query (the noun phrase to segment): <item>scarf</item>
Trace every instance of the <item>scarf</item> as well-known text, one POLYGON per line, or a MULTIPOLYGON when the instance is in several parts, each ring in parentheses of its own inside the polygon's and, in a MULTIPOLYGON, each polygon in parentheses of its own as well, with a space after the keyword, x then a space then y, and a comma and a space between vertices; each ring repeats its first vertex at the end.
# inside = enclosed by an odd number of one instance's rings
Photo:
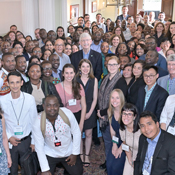
MULTIPOLYGON (((107 75, 102 82, 99 90, 99 96, 98 101, 100 111, 101 110, 105 109, 109 107, 109 102, 110 94, 112 91, 114 87, 118 80, 122 77, 120 73, 121 72, 117 72, 114 76, 109 82, 108 84, 108 82, 110 75, 110 74, 107 75)), ((109 124, 108 115, 106 115, 105 114, 104 119, 99 118, 100 126, 101 130, 104 131, 108 125, 109 124)))

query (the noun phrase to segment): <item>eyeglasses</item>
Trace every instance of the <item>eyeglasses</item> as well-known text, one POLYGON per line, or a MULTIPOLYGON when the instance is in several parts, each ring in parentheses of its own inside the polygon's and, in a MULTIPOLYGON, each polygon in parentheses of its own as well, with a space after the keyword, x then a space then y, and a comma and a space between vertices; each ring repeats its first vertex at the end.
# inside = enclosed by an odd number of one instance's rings
POLYGON ((175 66, 175 64, 168 63, 168 66, 175 66))
POLYGON ((43 71, 47 71, 52 70, 52 68, 43 68, 43 71))
POLYGON ((115 67, 119 64, 106 64, 110 67, 115 67))
POLYGON ((81 40, 81 42, 87 42, 91 40, 89 39, 84 39, 86 40, 81 40))
POLYGON ((144 75, 144 78, 148 79, 147 78, 153 79, 157 74, 153 75, 144 75))
POLYGON ((133 116, 133 113, 128 113, 124 112, 123 111, 122 116, 126 116, 131 117, 133 116))
POLYGON ((65 45, 61 44, 55 44, 56 47, 63 47, 65 45))
POLYGON ((33 53, 41 53, 41 51, 33 51, 33 53))

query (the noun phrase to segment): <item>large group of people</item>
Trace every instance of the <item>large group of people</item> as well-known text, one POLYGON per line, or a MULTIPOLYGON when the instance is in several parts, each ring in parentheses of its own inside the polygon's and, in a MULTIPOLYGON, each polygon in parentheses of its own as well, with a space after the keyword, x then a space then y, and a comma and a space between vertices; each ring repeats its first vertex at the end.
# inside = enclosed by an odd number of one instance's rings
POLYGON ((175 23, 170 19, 165 22, 165 13, 161 11, 155 20, 155 13, 151 12, 143 17, 138 13, 135 17, 128 15, 128 6, 122 6, 122 14, 113 21, 109 18, 105 19, 100 13, 96 13, 96 21, 91 22, 89 13, 79 17, 77 21, 78 26, 69 25, 66 30, 61 26, 57 27, 56 31, 37 28, 34 32, 36 37, 34 40, 30 35, 26 36, 18 30, 16 25, 12 25, 9 32, 4 36, 0 38, 0 151, 0 174, 6 175, 10 173, 14 175, 18 173, 21 158, 30 148, 32 152, 36 151, 40 166, 41 175, 53 175, 57 164, 61 163, 65 170, 65 174, 78 175, 83 174, 83 168, 91 166, 90 158, 92 141, 97 145, 101 144, 97 132, 100 128, 105 148, 105 162, 98 167, 104 169, 108 175, 144 175, 175 174, 175 151, 174 147, 175 141, 175 57, 175 23), (64 35, 67 29, 68 36, 64 35))

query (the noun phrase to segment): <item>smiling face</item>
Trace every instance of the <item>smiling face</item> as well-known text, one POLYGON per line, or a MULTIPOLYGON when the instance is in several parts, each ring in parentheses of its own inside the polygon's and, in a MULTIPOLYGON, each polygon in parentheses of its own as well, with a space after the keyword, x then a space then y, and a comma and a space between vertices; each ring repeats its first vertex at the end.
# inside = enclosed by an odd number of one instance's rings
POLYGON ((110 101, 111 99, 111 105, 115 108, 122 106, 121 105, 120 97, 118 92, 114 91, 113 93, 112 91, 111 97, 110 101))
POLYGON ((132 67, 130 66, 128 66, 124 68, 123 73, 124 78, 131 78, 132 76, 132 67))
POLYGON ((71 82, 72 82, 73 79, 75 75, 75 73, 73 69, 74 68, 65 68, 63 72, 64 81, 71 82))
POLYGON ((130 43, 129 41, 127 45, 129 46, 131 52, 132 51, 133 51, 135 46, 135 42, 134 41, 130 41, 130 43))
POLYGON ((16 44, 14 48, 17 50, 17 54, 20 55, 24 54, 23 53, 23 48, 20 44, 16 44))
POLYGON ((115 36, 112 40, 112 46, 117 47, 120 41, 118 36, 115 36))
POLYGON ((1 46, 1 50, 3 54, 9 52, 9 51, 11 47, 9 42, 5 41, 3 42, 2 42, 1 46))
POLYGON ((139 78, 141 76, 143 67, 141 63, 135 63, 133 69, 133 75, 137 78, 139 78))
POLYGON ((139 57, 144 54, 144 49, 142 49, 142 48, 139 44, 136 48, 136 53, 139 57))
POLYGON ((84 49, 90 49, 90 47, 92 43, 92 42, 91 38, 87 37, 83 37, 85 38, 81 38, 80 43, 81 47, 84 49))
POLYGON ((127 51, 128 51, 127 48, 126 44, 122 43, 124 44, 120 44, 118 48, 118 51, 119 55, 126 55, 127 51))
POLYGON ((4 57, 2 61, 3 68, 7 71, 10 72, 15 70, 16 62, 15 61, 15 57, 12 55, 8 55, 4 56, 4 57))
POLYGON ((59 55, 53 54, 49 57, 49 61, 51 62, 53 70, 54 69, 58 69, 58 68, 60 64, 60 60, 58 56, 59 55))
POLYGON ((31 80, 39 80, 41 76, 41 71, 40 66, 36 65, 32 65, 34 66, 30 67, 28 74, 31 80))
POLYGON ((51 63, 46 63, 42 65, 43 71, 43 75, 46 77, 50 77, 52 74, 52 67, 51 63))
POLYGON ((156 64, 158 60, 158 57, 157 57, 155 52, 150 50, 146 53, 145 60, 145 62, 148 64, 156 64))
POLYGON ((44 60, 48 60, 48 59, 51 54, 52 53, 48 50, 47 49, 44 53, 43 58, 44 60))
POLYGON ((174 78, 175 72, 175 61, 168 61, 167 64, 167 66, 169 74, 173 76, 174 78))
POLYGON ((121 70, 123 70, 125 65, 129 63, 130 61, 128 57, 126 56, 121 56, 120 59, 120 63, 119 61, 121 70))
POLYGON ((72 49, 70 45, 68 43, 65 47, 64 53, 69 56, 72 52, 72 49))
POLYGON ((122 113, 122 121, 126 127, 129 126, 133 126, 134 121, 135 117, 133 112, 128 110, 124 110, 122 113))
POLYGON ((16 69, 21 72, 24 73, 25 73, 25 72, 27 65, 25 57, 21 57, 17 59, 16 65, 16 69))
POLYGON ((115 59, 112 59, 108 61, 107 66, 108 72, 112 75, 116 74, 118 71, 120 65, 118 63, 115 59))
POLYGON ((57 31, 57 33, 58 37, 62 37, 64 33, 64 32, 62 28, 58 28, 57 31))
POLYGON ((82 75, 89 75, 90 71, 90 65, 88 63, 84 62, 83 62, 80 68, 82 75))
POLYGON ((103 54, 107 54, 109 49, 109 44, 107 42, 103 42, 101 45, 101 50, 103 54))
POLYGON ((140 128, 143 135, 144 135, 148 138, 152 140, 158 135, 160 130, 159 127, 159 123, 157 122, 155 123, 152 118, 152 117, 147 116, 149 117, 144 117, 140 118, 140 128))
POLYGON ((175 34, 175 24, 171 24, 170 26, 170 30, 171 36, 175 34))

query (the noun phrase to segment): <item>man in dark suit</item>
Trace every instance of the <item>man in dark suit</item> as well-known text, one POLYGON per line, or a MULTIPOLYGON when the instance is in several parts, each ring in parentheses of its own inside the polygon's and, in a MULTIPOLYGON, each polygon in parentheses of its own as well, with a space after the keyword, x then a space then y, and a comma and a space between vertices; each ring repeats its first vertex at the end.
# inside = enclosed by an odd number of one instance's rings
POLYGON ((166 100, 168 96, 168 92, 157 84, 156 81, 159 75, 158 72, 158 68, 155 66, 145 66, 143 73, 144 80, 146 84, 146 86, 143 86, 139 88, 137 101, 136 104, 139 114, 144 111, 148 111, 146 110, 153 112, 157 117, 158 122, 160 119, 160 115, 164 106, 166 100))
POLYGON ((139 147, 137 157, 134 163, 134 175, 174 175, 175 173, 175 151, 174 147, 175 143, 175 137, 167 132, 162 130, 159 128, 159 124, 157 120, 157 118, 152 112, 146 111, 140 115, 140 119, 139 123, 142 134, 140 137, 139 142, 139 147))
POLYGON ((78 71, 78 66, 81 59, 89 59, 91 61, 94 73, 94 76, 99 80, 100 80, 102 72, 102 58, 101 54, 91 49, 90 48, 92 41, 91 37, 88 33, 84 33, 80 35, 80 39, 79 40, 80 44, 83 49, 79 51, 74 53, 71 58, 71 62, 74 67, 75 67, 76 71, 78 71))
POLYGON ((158 68, 158 72, 159 76, 158 78, 168 75, 168 71, 166 70, 165 70, 159 66, 157 64, 159 58, 158 57, 158 52, 155 50, 150 50, 146 53, 145 60, 145 61, 147 64, 154 65, 158 68))
POLYGON ((122 9, 122 14, 117 17, 116 22, 118 20, 123 21, 121 20, 126 20, 127 21, 129 15, 127 14, 128 12, 128 7, 127 6, 123 6, 122 9))
POLYGON ((25 50, 27 51, 23 54, 26 59, 26 61, 30 61, 29 60, 32 55, 33 48, 35 47, 34 42, 32 41, 27 41, 25 45, 25 50))

